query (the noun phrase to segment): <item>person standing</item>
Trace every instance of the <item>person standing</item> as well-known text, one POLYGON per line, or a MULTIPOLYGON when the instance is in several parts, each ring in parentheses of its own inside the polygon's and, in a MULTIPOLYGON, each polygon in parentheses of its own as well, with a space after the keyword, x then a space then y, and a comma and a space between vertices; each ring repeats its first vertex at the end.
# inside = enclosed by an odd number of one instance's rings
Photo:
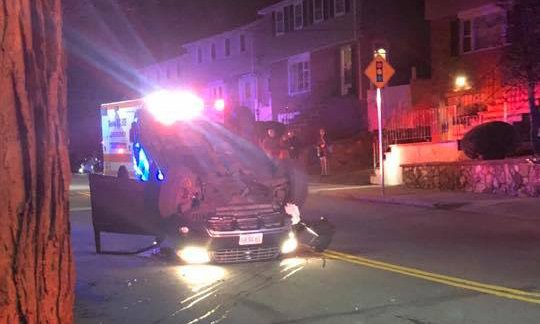
POLYGON ((290 158, 294 160, 298 160, 300 153, 300 144, 298 138, 294 132, 295 131, 289 130, 287 133, 286 145, 289 155, 290 158))
POLYGON ((321 176, 328 176, 328 159, 330 144, 328 140, 327 131, 323 128, 322 127, 319 131, 319 137, 317 145, 317 156, 319 157, 321 169, 321 176))

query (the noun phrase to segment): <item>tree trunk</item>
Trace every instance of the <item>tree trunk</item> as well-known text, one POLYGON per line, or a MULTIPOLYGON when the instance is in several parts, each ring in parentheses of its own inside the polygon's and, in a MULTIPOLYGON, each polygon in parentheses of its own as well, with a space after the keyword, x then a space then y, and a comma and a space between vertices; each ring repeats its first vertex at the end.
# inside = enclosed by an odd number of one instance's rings
POLYGON ((67 144, 65 60, 62 45, 62 21, 61 0, 1 0, 0 7, 0 168, 2 172, 0 179, 0 323, 72 323, 74 272, 70 238, 68 191, 70 179, 67 144))
MULTIPOLYGON (((529 76, 528 87, 528 100, 530 111, 530 135, 531 145, 536 156, 540 153, 540 107, 536 107, 535 90, 536 85, 532 76, 529 76)), ((532 72, 529 73, 532 74, 532 72)))

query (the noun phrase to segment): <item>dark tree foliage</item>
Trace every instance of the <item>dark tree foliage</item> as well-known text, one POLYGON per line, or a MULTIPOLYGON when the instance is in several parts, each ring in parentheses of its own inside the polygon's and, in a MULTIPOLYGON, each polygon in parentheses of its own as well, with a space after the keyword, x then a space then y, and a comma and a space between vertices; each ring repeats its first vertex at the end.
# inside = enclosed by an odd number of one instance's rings
POLYGON ((508 123, 497 121, 482 124, 474 128, 465 134, 461 143, 462 148, 467 157, 474 159, 481 159, 488 160, 503 159, 515 152, 517 144, 517 134, 513 126, 508 123))
POLYGON ((509 82, 517 86, 526 86, 528 91, 528 100, 531 117, 531 140, 535 153, 540 153, 540 140, 539 136, 540 120, 540 107, 537 106, 535 100, 535 88, 540 82, 540 0, 501 0, 498 4, 509 11, 508 20, 507 39, 510 45, 505 48, 505 58, 506 75, 509 76, 509 82))

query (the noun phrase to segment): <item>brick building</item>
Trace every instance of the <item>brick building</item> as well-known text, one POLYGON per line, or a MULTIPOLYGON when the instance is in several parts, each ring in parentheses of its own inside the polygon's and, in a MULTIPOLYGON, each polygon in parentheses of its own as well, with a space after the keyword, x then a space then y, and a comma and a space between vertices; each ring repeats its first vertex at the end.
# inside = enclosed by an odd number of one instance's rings
POLYGON ((430 21, 431 30, 432 58, 432 80, 434 92, 434 104, 450 106, 454 105, 470 111, 470 107, 478 107, 474 111, 479 113, 483 121, 495 119, 504 119, 510 121, 520 121, 524 114, 528 113, 527 96, 525 87, 508 87, 505 73, 503 56, 505 48, 509 43, 506 36, 507 26, 507 12, 497 5, 497 0, 458 0, 454 1, 436 0, 426 0, 426 19, 430 21))
POLYGON ((429 64, 427 29, 423 17, 423 1, 417 0, 400 5, 390 0, 282 0, 258 11, 260 18, 247 25, 183 45, 184 54, 179 57, 153 65, 141 70, 144 80, 153 87, 188 86, 205 95, 208 103, 218 98, 225 99, 228 111, 247 106, 256 120, 275 120, 303 127, 327 127, 337 137, 345 136, 367 130, 367 91, 370 86, 362 72, 373 56, 374 49, 384 48, 397 73, 391 84, 397 85, 409 82, 411 67, 416 65, 420 71, 426 71, 429 64))

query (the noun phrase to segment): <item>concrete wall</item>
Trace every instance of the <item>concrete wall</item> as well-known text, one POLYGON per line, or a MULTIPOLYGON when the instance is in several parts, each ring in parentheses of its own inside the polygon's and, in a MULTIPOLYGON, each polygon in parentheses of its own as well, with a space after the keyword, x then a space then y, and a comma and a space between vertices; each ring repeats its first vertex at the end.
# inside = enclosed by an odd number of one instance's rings
POLYGON ((406 186, 415 188, 465 191, 469 192, 506 194, 512 196, 525 196, 536 197, 540 196, 540 165, 528 163, 525 159, 508 159, 493 161, 472 161, 448 163, 437 163, 411 164, 403 166, 403 179, 406 186))
MULTIPOLYGON (((402 165, 406 165, 414 163, 452 162, 465 160, 467 159, 462 151, 458 151, 458 145, 456 141, 444 142, 434 143, 430 142, 392 145, 390 145, 390 151, 385 154, 385 159, 384 163, 385 171, 385 184, 390 185, 399 185, 403 184, 403 172, 402 165)), ((372 179, 372 183, 376 184, 380 183, 380 173, 378 172, 372 179)))

